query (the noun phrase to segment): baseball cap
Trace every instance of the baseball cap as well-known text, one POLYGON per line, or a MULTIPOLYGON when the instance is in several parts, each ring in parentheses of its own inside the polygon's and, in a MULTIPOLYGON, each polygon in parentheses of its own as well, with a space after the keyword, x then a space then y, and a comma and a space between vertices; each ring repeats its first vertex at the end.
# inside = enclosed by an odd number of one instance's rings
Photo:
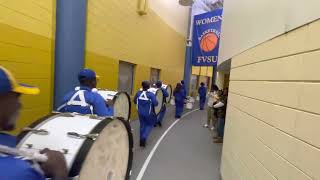
POLYGON ((20 94, 24 94, 35 95, 40 93, 40 92, 39 88, 31 86, 24 84, 18 83, 13 76, 8 70, 1 66, 0 67, 0 94, 2 94, 10 92, 15 92, 20 94))
POLYGON ((80 71, 78 75, 78 79, 79 81, 84 80, 86 80, 99 79, 99 75, 98 77, 95 72, 93 70, 89 69, 84 69, 80 71))

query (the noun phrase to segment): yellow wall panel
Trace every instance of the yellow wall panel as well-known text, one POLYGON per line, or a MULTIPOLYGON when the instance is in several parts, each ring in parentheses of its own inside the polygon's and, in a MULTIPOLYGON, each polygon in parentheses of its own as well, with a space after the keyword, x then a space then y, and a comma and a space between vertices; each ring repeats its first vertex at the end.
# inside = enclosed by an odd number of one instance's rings
POLYGON ((98 85, 99 88, 101 88, 113 90, 117 90, 118 84, 119 61, 114 59, 88 52, 86 52, 86 64, 85 66, 94 70, 100 77, 98 85))
POLYGON ((208 77, 212 77, 214 68, 212 67, 208 67, 207 71, 207 75, 208 77))
POLYGON ((150 67, 142 65, 136 65, 135 68, 134 86, 134 94, 133 94, 134 96, 135 92, 141 88, 141 85, 142 81, 149 80, 150 78, 150 67))
POLYGON ((318 128, 320 124, 319 95, 320 88, 318 67, 320 54, 319 47, 319 20, 263 43, 236 56, 232 60, 229 96, 226 123, 221 173, 228 179, 233 179, 226 174, 236 169, 240 177, 249 177, 248 173, 257 179, 278 179, 303 180, 320 179, 318 168, 320 157, 320 145, 318 128), (248 167, 249 171, 243 168, 243 164, 248 167))
POLYGON ((0 37, 0 42, 5 43, 12 44, 20 46, 29 47, 49 52, 51 52, 52 44, 51 39, 47 38, 49 37, 40 36, 34 33, 30 33, 21 29, 16 28, 8 25, 0 23, 0 27, 2 35, 0 37))
POLYGON ((38 86, 41 90, 41 94, 34 96, 21 96, 23 107, 17 130, 13 133, 18 133, 20 129, 49 113, 52 109, 53 81, 53 73, 54 43, 53 36, 55 29, 53 26, 55 23, 55 8, 55 1, 49 0, 44 0, 34 4, 34 0, 30 1, 21 1, 13 0, 11 1, 0 1, 0 65, 9 69, 19 81, 28 84, 38 86), (42 7, 42 5, 48 8, 42 7))
POLYGON ((318 49, 320 48, 320 36, 318 32, 319 32, 320 28, 320 21, 315 21, 317 22, 312 23, 308 26, 307 35, 307 40, 306 47, 307 45, 307 50, 311 50, 318 49))
POLYGON ((0 42, 0 52, 1 56, 0 57, 0 61, 20 62, 46 65, 51 64, 51 61, 47 61, 52 57, 52 54, 48 51, 41 50, 33 48, 10 44, 0 42))
MULTIPOLYGON (((150 80, 150 68, 156 68, 161 70, 160 76, 163 82, 173 86, 183 78, 183 73, 185 57, 185 38, 175 31, 168 25, 156 14, 151 9, 146 16, 141 16, 137 14, 137 0, 126 0, 122 1, 114 0, 107 1, 101 0, 88 1, 87 27, 86 40, 86 52, 99 57, 97 61, 92 55, 86 55, 87 66, 97 69, 100 67, 99 71, 103 73, 100 64, 105 67, 110 71, 108 79, 101 83, 107 86, 110 84, 117 89, 118 77, 118 65, 114 64, 121 60, 138 65, 135 67, 134 84, 134 93, 140 88, 142 80, 150 80)), ((135 114, 135 107, 133 106, 133 111, 135 114)))
MULTIPOLYGON (((35 4, 49 12, 55 12, 55 5, 56 7, 55 1, 49 0, 40 0, 42 1, 34 0, 29 0, 31 1, 35 4)), ((56 16, 54 15, 56 14, 52 13, 53 16, 56 16)))
POLYGON ((192 74, 195 75, 199 75, 200 73, 200 67, 194 66, 192 66, 192 74))
POLYGON ((36 64, 37 68, 38 69, 34 70, 35 66, 35 64, 27 63, 18 63, 11 61, 2 61, 0 60, 1 65, 11 70, 11 71, 17 79, 50 79, 51 77, 51 64, 36 64))
POLYGON ((32 18, 41 22, 44 24, 47 24, 51 26, 52 22, 52 16, 50 12, 47 11, 49 10, 44 9, 37 4, 34 3, 34 1, 29 1, 12 0, 1 3, 0 2, 0 6, 2 6, 26 16, 32 18))
POLYGON ((182 80, 183 74, 183 70, 169 70, 163 69, 161 73, 161 79, 163 82, 164 83, 171 84, 174 89, 176 85, 176 84, 181 82, 180 81, 182 80))
POLYGON ((52 32, 52 27, 50 24, 46 24, 33 18, 17 12, 4 6, 0 5, 0 23, 7 24, 19 29, 37 34, 42 36, 51 38, 52 32))

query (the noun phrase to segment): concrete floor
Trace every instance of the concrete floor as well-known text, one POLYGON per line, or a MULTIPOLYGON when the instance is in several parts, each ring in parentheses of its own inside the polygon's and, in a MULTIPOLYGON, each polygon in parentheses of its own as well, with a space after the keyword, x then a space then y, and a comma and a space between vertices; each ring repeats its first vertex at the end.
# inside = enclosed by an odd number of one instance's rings
MULTIPOLYGON (((209 130, 202 127, 206 119, 206 111, 196 111, 189 114, 187 110, 188 115, 184 117, 168 132, 159 145, 149 163, 141 180, 221 180, 219 170, 222 145, 219 145, 212 143, 212 134, 209 130)), ((149 138, 147 147, 143 149, 139 147, 139 125, 138 121, 132 122, 133 133, 134 137, 134 156, 131 180, 136 180, 141 169, 151 151, 159 139, 168 128, 175 122, 174 115, 174 107, 169 105, 162 128, 155 128, 149 138)))

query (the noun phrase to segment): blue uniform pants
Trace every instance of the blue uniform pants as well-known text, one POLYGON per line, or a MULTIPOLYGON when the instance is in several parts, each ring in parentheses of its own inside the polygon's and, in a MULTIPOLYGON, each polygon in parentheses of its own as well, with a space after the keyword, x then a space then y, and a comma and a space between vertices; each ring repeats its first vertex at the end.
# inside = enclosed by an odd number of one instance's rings
POLYGON ((140 116, 139 114, 140 128, 140 140, 147 140, 147 139, 151 132, 153 128, 155 123, 154 118, 155 118, 154 115, 146 116, 140 116))
POLYGON ((205 105, 206 98, 204 97, 200 97, 199 106, 200 106, 200 110, 203 110, 205 105))
POLYGON ((158 122, 162 122, 166 112, 166 106, 163 106, 163 107, 158 116, 157 121, 158 122))
POLYGON ((182 104, 183 105, 179 104, 176 104, 176 108, 175 117, 178 118, 176 117, 181 117, 181 116, 183 112, 184 105, 182 104))

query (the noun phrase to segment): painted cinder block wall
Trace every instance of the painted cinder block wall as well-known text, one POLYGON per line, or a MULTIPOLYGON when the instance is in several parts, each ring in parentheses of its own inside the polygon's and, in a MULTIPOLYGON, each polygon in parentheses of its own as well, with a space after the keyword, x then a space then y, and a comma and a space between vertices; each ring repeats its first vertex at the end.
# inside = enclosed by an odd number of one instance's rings
POLYGON ((318 20, 263 43, 236 56, 232 60, 230 83, 230 89, 226 121, 221 170, 223 180, 252 180, 256 179, 265 180, 303 180, 320 179, 319 167, 320 163, 320 92, 320 33, 320 21, 318 20))
POLYGON ((41 88, 41 94, 36 96, 22 96, 23 109, 21 115, 21 119, 18 124, 17 133, 22 128, 51 111, 52 106, 53 84, 54 35, 55 31, 55 1, 51 0, 43 0, 39 1, 35 0, 26 1, 14 0, 0 2, 0 65, 3 66, 12 71, 17 80, 37 86, 41 88))

